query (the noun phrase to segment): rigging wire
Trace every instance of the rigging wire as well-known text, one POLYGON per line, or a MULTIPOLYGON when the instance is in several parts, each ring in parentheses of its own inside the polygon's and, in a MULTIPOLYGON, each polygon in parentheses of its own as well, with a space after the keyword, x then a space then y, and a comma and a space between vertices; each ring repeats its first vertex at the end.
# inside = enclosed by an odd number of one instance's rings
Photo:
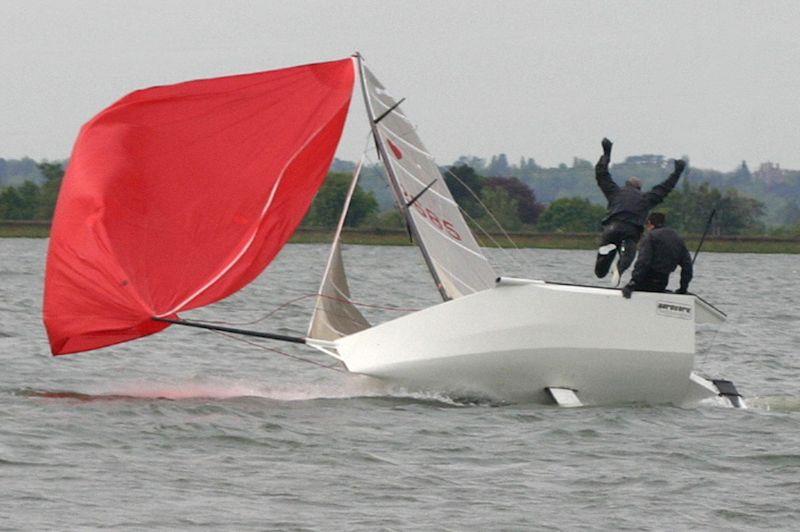
POLYGON ((265 351, 269 351, 297 361, 308 363, 322 368, 340 372, 346 371, 337 366, 341 363, 337 362, 331 365, 325 364, 303 357, 291 354, 272 347, 265 346, 261 344, 233 334, 217 331, 211 331, 212 333, 232 339, 249 345, 265 351))
POLYGON ((459 206, 460 212, 467 217, 468 221, 475 225, 481 232, 485 236, 492 242, 495 247, 507 255, 513 262, 522 267, 527 267, 528 265, 521 262, 503 246, 474 218, 464 209, 459 206))
MULTIPOLYGON (((520 261, 501 244, 474 218, 458 204, 458 210, 468 218, 489 240, 498 249, 504 253, 518 266, 525 268, 529 268, 531 265, 520 261)), ((481 207, 489 214, 502 231, 503 229, 485 204, 481 203, 481 207)), ((475 193, 462 181, 448 170, 448 173, 454 175, 465 188, 470 191, 471 194, 475 195, 475 193)), ((373 165, 376 164, 368 155, 367 158, 373 165)), ((512 245, 518 250, 520 249, 511 241, 512 245)), ((506 237, 510 239, 507 233, 506 237)), ((479 198, 477 202, 481 202, 479 198)))
MULTIPOLYGON (((447 167, 446 173, 454 178, 476 199, 478 203, 490 217, 495 224, 514 249, 521 252, 522 251, 491 211, 483 202, 480 198, 468 185, 455 174, 447 167)), ((517 259, 501 245, 483 228, 471 217, 469 217, 475 224, 496 246, 502 250, 518 265, 526 268, 535 269, 532 263, 526 258, 524 253, 520 253, 523 258, 522 262, 517 259)), ((407 136, 396 132, 392 132, 400 138, 407 140, 407 136)), ((459 209, 462 213, 467 214, 460 206, 459 209)), ((436 164, 434 158, 430 157, 432 162, 436 164)))
MULTIPOLYGON (((483 202, 477 193, 470 187, 448 167, 446 173, 454 178, 470 193, 489 216, 515 250, 522 251, 491 211, 483 202)), ((517 263, 517 264, 531 268, 533 266, 526 257, 524 253, 519 253, 523 256, 524 264, 514 259, 517 263)), ((482 231, 488 235, 484 229, 480 227, 474 219, 471 216, 470 218, 482 231)), ((493 239, 491 240, 502 249, 506 250, 493 239)), ((513 255, 507 252, 507 254, 513 258, 513 255)), ((459 207, 465 214, 467 213, 459 207)))
MULTIPOLYGON (((420 309, 371 304, 322 294, 318 292, 302 295, 284 302, 265 314, 253 320, 245 321, 203 320, 208 323, 235 326, 247 326, 256 324, 264 321, 281 311, 304 300, 311 298, 325 298, 349 303, 357 307, 362 307, 393 312, 413 312, 420 309)), ((484 235, 514 263, 519 267, 528 268, 532 266, 522 253, 523 258, 522 262, 495 238, 473 217, 459 205, 459 211, 484 235)), ((496 217, 480 198, 478 194, 459 177, 447 167, 446 174, 454 178, 468 191, 490 218, 515 250, 522 251, 514 241, 496 217)), ((369 155, 373 153, 378 154, 377 148, 369 141, 373 135, 372 130, 366 134, 362 155, 373 167, 380 164, 369 155)), ((240 341, 255 345, 259 345, 245 339, 233 337, 240 341)), ((315 305, 315 310, 330 312, 320 308, 315 305)), ((234 337, 225 333, 217 332, 217 334, 234 337)), ((270 348, 264 348, 269 350, 278 351, 270 348)), ((387 188, 390 186, 384 181, 387 188)))
POLYGON ((219 320, 202 320, 206 323, 233 326, 245 326, 257 324, 269 318, 280 311, 303 300, 311 298, 325 298, 340 302, 348 302, 355 306, 387 311, 394 312, 414 312, 420 310, 420 308, 400 307, 385 305, 380 305, 354 301, 343 298, 317 293, 308 293, 286 301, 257 319, 242 322, 219 320))
MULTIPOLYGON (((698 352, 698 356, 704 358, 708 355, 716 344, 718 336, 722 329, 729 325, 730 321, 731 320, 727 319, 721 324, 715 328, 713 335, 710 342, 707 347, 698 352)), ((731 316, 727 317, 730 318, 731 316)))
MULTIPOLYGON (((316 292, 314 293, 308 293, 286 301, 260 317, 253 320, 240 322, 223 320, 204 320, 206 323, 233 326, 247 326, 256 324, 262 322, 282 310, 301 301, 310 298, 326 298, 343 302, 347 302, 355 306, 387 311, 394 312, 413 312, 420 309, 414 308, 408 308, 384 305, 378 305, 355 301, 343 298, 338 298, 334 296, 329 296, 316 292)), ((377 149, 370 141, 372 137, 372 130, 365 137, 362 153, 362 157, 365 158, 374 165, 376 164, 369 155, 370 151, 377 153, 377 149)))

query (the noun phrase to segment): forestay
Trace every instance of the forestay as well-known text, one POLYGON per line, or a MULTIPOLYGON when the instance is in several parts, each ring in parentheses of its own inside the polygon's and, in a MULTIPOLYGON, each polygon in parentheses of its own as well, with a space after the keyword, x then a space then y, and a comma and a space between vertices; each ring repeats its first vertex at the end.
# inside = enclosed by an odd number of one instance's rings
POLYGON ((437 166, 402 110, 377 78, 361 63, 362 81, 368 112, 376 138, 393 190, 444 299, 451 299, 493 287, 497 275, 481 250, 474 236, 468 227, 437 166))

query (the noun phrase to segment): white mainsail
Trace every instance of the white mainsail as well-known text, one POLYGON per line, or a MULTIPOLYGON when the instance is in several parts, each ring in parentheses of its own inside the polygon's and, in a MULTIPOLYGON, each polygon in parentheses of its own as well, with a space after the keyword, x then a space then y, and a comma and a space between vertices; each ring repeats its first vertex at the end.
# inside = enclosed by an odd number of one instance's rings
POLYGON ((379 150, 398 203, 406 218, 443 298, 452 299, 493 287, 497 276, 467 225, 434 160, 423 144, 412 125, 402 112, 397 102, 371 72, 360 61, 362 85, 368 113, 379 150))
POLYGON ((308 337, 321 340, 334 340, 370 327, 369 323, 350 300, 350 293, 341 252, 341 234, 352 197, 355 191, 362 166, 363 166, 363 156, 356 169, 345 199, 343 207, 334 237, 327 265, 317 297, 308 332, 308 337))

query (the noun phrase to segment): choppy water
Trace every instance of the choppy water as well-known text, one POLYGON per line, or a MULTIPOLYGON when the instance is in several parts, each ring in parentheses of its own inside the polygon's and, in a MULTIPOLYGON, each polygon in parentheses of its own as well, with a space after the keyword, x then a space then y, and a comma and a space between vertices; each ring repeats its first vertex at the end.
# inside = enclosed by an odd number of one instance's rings
MULTIPOLYGON (((693 409, 636 407, 563 409, 533 405, 462 404, 444 395, 407 393, 365 378, 331 371, 211 333, 177 329, 91 354, 50 358, 40 317, 45 240, 0 240, 0 529, 81 530, 110 527, 121 529, 295 530, 658 529, 800 529, 800 357, 799 256, 702 254, 693 288, 729 313, 729 322, 718 331, 703 330, 697 364, 704 373, 733 379, 753 407, 745 412, 710 404, 693 409)), ((438 300, 415 248, 349 247, 346 254, 356 300, 420 308, 438 300)), ((326 246, 288 246, 274 266, 251 287, 227 301, 195 313, 193 317, 241 322, 257 319, 281 303, 315 291, 327 252, 326 246)), ((575 282, 591 282, 592 252, 528 250, 513 253, 491 252, 506 274, 575 282)), ((306 299, 251 327, 303 334, 312 301, 306 299)), ((328 360, 301 347, 259 343, 322 362, 328 360)), ((368 308, 368 318, 378 321, 390 313, 368 308)))

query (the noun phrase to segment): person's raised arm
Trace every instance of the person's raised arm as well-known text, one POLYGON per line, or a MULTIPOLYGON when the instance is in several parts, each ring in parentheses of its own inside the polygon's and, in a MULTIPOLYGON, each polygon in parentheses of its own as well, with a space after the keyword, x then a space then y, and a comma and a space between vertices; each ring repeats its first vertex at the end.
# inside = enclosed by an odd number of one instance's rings
POLYGON ((678 182, 679 178, 685 167, 686 163, 680 159, 676 159, 674 162, 674 171, 666 180, 652 188, 652 189, 644 195, 648 203, 651 208, 656 205, 662 202, 672 190, 678 182))
POLYGON ((603 154, 598 161, 595 168, 596 181, 604 196, 608 199, 618 191, 619 187, 613 180, 609 171, 610 156, 613 143, 609 139, 605 138, 601 142, 603 149, 603 154))

